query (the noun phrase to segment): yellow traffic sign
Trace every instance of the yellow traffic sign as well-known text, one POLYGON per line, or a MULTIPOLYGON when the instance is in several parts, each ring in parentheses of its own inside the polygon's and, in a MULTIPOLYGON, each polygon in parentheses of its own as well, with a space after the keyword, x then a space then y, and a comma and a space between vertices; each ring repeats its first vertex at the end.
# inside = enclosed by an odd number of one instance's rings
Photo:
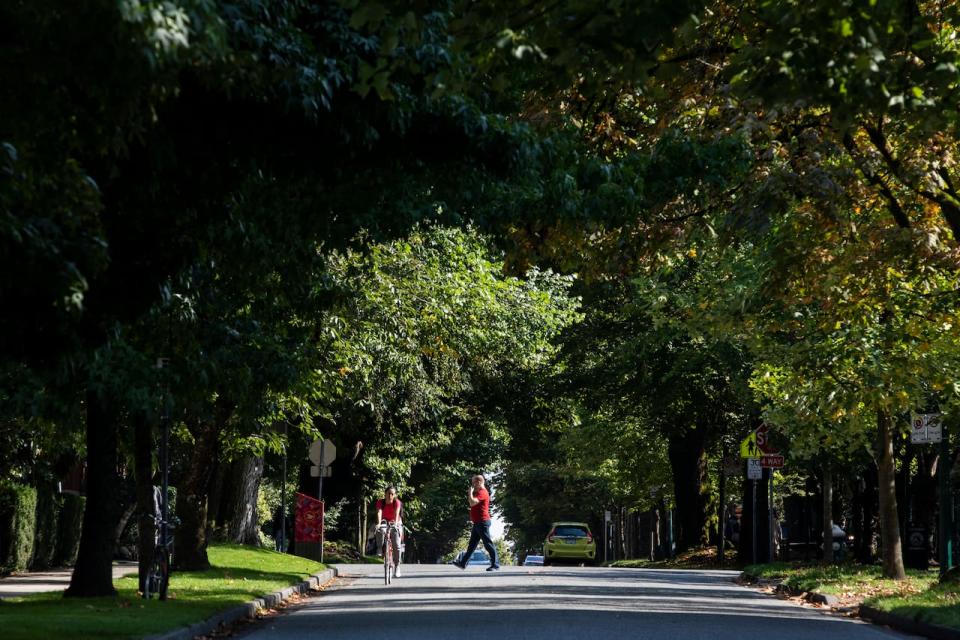
POLYGON ((757 435, 755 431, 749 434, 741 443, 740 448, 740 454, 741 458, 760 458, 763 454, 763 453, 757 444, 757 435))

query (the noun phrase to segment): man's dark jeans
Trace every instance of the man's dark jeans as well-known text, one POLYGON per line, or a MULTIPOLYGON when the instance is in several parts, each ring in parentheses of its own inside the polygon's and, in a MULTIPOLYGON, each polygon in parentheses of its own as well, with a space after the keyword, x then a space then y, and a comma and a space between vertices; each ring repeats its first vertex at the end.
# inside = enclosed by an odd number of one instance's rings
POLYGON ((468 563, 471 556, 481 540, 491 560, 491 567, 499 567, 497 552, 495 547, 490 537, 490 532, 491 520, 485 520, 478 523, 473 523, 469 543, 463 558, 463 564, 468 563))

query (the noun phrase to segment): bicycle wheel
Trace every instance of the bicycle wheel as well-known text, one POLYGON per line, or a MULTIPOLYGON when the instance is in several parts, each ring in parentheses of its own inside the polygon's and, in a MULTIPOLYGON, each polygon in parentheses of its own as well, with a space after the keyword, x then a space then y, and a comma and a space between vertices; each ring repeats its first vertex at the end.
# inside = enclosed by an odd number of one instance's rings
POLYGON ((391 583, 392 573, 393 553, 392 544, 387 535, 387 540, 385 541, 384 558, 384 575, 385 585, 389 585, 391 583))
POLYGON ((149 565, 146 577, 144 581, 143 597, 148 600, 157 595, 159 591, 160 580, 161 572, 159 564, 159 559, 158 550, 154 550, 153 556, 149 565))
POLYGON ((169 551, 165 548, 160 551, 160 559, 159 563, 160 569, 160 578, 158 591, 159 599, 164 602, 167 599, 170 574, 170 562, 169 551))
POLYGON ((154 554, 144 585, 144 598, 149 599, 156 595, 161 600, 166 600, 169 581, 169 559, 167 551, 163 548, 154 550, 154 554))

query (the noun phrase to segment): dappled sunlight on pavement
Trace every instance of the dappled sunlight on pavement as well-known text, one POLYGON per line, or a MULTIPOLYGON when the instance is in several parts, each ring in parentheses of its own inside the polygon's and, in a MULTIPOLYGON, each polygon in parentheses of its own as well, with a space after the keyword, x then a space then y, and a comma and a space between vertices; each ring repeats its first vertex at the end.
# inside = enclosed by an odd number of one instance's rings
POLYGON ((801 639, 836 640, 901 637, 860 622, 818 613, 734 584, 738 572, 584 568, 576 567, 504 567, 500 572, 488 573, 481 567, 463 571, 449 565, 408 565, 404 577, 384 586, 381 569, 375 565, 341 565, 340 586, 251 632, 250 638, 293 638, 311 629, 327 638, 359 638, 386 632, 391 638, 577 638, 686 638, 735 639, 775 635, 778 640, 801 639))

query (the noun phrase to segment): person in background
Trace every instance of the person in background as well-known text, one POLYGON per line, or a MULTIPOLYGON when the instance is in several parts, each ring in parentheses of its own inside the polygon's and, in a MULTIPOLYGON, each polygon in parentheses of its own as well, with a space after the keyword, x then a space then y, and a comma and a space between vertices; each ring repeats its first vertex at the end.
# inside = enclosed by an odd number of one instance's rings
POLYGON ((489 511, 490 503, 490 497, 485 485, 485 480, 483 476, 478 474, 472 478, 470 488, 467 495, 467 499, 470 509, 470 517, 472 524, 471 534, 467 548, 460 560, 452 563, 464 570, 477 545, 481 540, 491 560, 491 564, 486 571, 495 571, 500 568, 496 549, 490 537, 491 516, 489 511))
MULTIPOLYGON (((377 516, 375 521, 379 524, 385 521, 396 524, 396 528, 392 530, 392 542, 397 553, 395 561, 397 566, 395 576, 400 578, 400 559, 402 520, 402 503, 396 496, 396 488, 388 485, 384 493, 384 498, 376 501, 377 516)), ((378 526, 376 530, 378 552, 382 558, 385 551, 385 533, 387 529, 378 526)))

